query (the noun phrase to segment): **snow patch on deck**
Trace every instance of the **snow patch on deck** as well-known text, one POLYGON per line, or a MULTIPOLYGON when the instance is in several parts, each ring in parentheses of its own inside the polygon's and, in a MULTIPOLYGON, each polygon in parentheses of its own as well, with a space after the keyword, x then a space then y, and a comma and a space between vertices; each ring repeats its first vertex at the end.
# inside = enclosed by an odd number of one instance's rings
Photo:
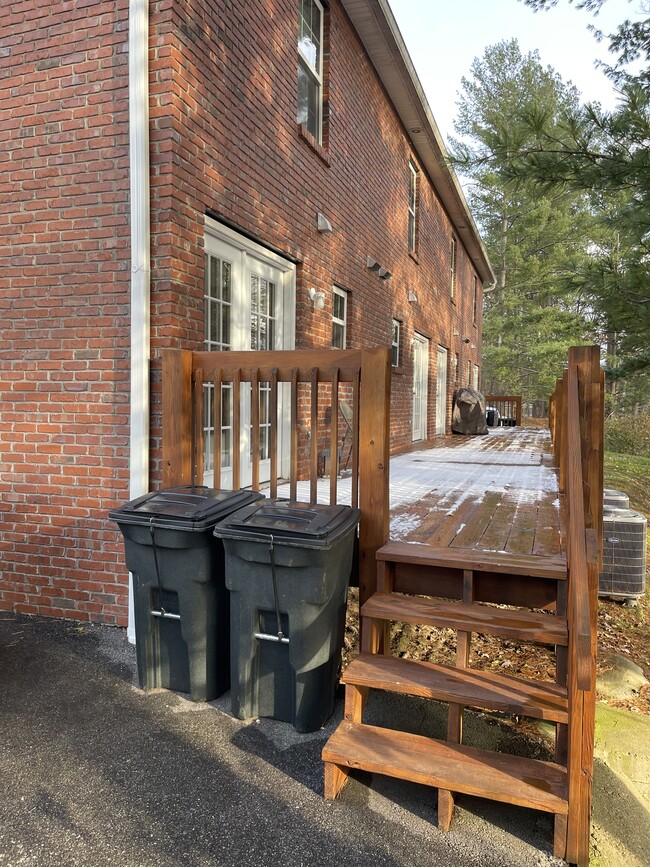
MULTIPOLYGON (((556 469, 547 465, 544 447, 549 435, 544 431, 524 431, 517 429, 505 428, 490 431, 490 436, 466 437, 466 441, 452 447, 442 447, 407 453, 391 458, 389 502, 391 512, 428 498, 435 499, 438 507, 446 509, 448 517, 452 515, 469 499, 481 502, 489 492, 496 493, 520 506, 531 505, 558 492, 556 469)), ((391 523, 391 537, 398 538, 413 528, 407 522, 422 520, 409 515, 395 515, 396 524, 391 523)), ((337 498, 339 503, 351 504, 351 477, 337 480, 337 498)), ((317 498, 318 503, 330 503, 330 479, 318 479, 317 498)), ((297 498, 302 501, 310 500, 310 483, 306 481, 297 484, 297 498)), ((278 485, 278 497, 290 496, 289 484, 278 485)), ((559 499, 552 504, 559 508, 559 499)))

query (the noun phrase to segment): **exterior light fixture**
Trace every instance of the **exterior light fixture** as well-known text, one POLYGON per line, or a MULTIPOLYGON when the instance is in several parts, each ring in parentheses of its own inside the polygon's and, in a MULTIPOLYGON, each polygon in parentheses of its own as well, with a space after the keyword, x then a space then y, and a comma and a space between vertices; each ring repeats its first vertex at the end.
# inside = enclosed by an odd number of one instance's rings
POLYGON ((386 269, 384 267, 380 267, 378 273, 379 277, 382 279, 388 279, 391 277, 391 273, 386 269))
POLYGON ((325 303, 325 293, 317 290, 312 286, 308 291, 309 297, 312 302, 314 309, 320 310, 324 309, 325 303))
POLYGON ((416 303, 418 299, 416 293, 413 291, 409 291, 408 294, 408 302, 411 303, 416 303))

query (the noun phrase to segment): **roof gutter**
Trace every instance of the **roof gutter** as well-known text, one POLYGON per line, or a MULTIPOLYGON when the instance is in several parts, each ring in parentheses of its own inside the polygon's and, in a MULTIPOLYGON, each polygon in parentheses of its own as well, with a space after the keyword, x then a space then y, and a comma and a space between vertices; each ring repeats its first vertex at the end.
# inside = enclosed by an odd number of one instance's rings
MULTIPOLYGON (((129 0, 129 98, 131 269, 130 457, 129 475, 130 500, 149 491, 150 384, 149 379, 150 347, 150 212, 148 44, 149 0, 129 0)), ((135 634, 132 575, 130 576, 128 638, 131 643, 135 643, 135 634)))
POLYGON ((486 251, 457 177, 449 163, 447 150, 389 4, 386 0, 342 0, 343 5, 365 48, 407 132, 413 147, 430 177, 441 200, 483 283, 490 285, 496 282, 486 251))

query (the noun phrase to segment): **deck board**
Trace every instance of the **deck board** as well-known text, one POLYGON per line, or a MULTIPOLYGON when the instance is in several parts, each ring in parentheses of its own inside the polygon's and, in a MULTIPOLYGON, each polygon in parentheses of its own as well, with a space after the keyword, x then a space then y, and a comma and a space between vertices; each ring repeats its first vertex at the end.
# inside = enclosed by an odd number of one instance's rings
POLYGON ((401 525, 408 527, 405 533, 390 536, 408 541, 445 547, 551 556, 564 556, 557 476, 550 460, 550 442, 547 431, 522 427, 493 430, 488 437, 446 437, 431 450, 413 453, 413 462, 426 464, 421 471, 441 480, 410 505, 402 505, 397 511, 401 525), (417 525, 408 528, 409 514, 417 519, 417 525))

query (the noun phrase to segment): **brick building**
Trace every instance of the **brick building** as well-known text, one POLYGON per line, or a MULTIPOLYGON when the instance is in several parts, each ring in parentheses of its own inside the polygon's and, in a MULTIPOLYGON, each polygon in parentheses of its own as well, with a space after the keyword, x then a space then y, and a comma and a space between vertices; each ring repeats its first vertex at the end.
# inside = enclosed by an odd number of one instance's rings
POLYGON ((393 345, 392 449, 400 452, 449 430, 451 396, 456 386, 479 382, 482 292, 494 277, 456 178, 444 162, 444 146, 386 0, 274 0, 234 3, 218 0, 55 0, 51 5, 24 0, 0 11, 0 311, 3 323, 0 350, 0 506, 2 510, 0 608, 125 624, 128 584, 120 538, 106 516, 109 508, 160 483, 159 436, 160 348, 223 349, 393 345))

